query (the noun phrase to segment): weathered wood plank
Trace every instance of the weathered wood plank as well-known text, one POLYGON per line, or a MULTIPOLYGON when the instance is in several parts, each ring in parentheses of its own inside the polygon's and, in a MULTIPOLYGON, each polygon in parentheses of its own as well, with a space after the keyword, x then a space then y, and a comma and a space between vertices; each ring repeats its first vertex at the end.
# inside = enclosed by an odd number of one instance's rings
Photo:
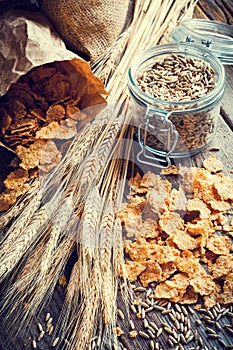
POLYGON ((233 24, 233 1, 231 0, 230 1, 224 0, 200 0, 197 5, 194 12, 194 17, 201 18, 210 18, 208 19, 219 21, 230 24, 233 24))
POLYGON ((216 20, 222 22, 227 23, 227 18, 225 13, 222 9, 217 2, 218 1, 211 0, 205 1, 207 0, 200 0, 198 3, 198 5, 203 12, 204 13, 208 16, 208 18, 212 20, 216 20))
POLYGON ((226 72, 226 89, 223 100, 221 104, 221 113, 225 121, 230 127, 233 132, 233 65, 229 66, 225 66, 226 72))

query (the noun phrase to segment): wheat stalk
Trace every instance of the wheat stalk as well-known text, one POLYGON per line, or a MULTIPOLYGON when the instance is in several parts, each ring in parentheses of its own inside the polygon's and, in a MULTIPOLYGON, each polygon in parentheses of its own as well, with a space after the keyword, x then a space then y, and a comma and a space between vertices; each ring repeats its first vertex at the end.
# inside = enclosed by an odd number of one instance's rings
POLYGON ((94 265, 95 267, 98 266, 99 261, 97 251, 98 253, 98 231, 97 229, 100 218, 102 206, 98 188, 94 187, 87 198, 85 204, 82 218, 77 238, 77 242, 80 242, 79 253, 79 257, 81 260, 82 272, 80 280, 80 289, 82 294, 85 295, 87 286, 87 281, 94 265))
POLYGON ((70 344, 67 348, 74 350, 85 350, 90 342, 95 332, 96 319, 98 319, 99 310, 100 306, 100 297, 99 290, 97 287, 99 284, 99 273, 94 267, 93 270, 87 281, 87 289, 86 287, 87 292, 81 302, 78 312, 75 326, 70 335, 68 339, 69 339, 70 344))
POLYGON ((31 208, 28 201, 38 189, 36 185, 32 192, 25 196, 24 209, 18 204, 8 215, 0 217, 0 223, 9 223, 14 212, 18 216, 4 238, 0 250, 2 261, 0 268, 0 281, 16 268, 14 279, 3 300, 2 309, 11 308, 10 316, 15 316, 18 321, 18 332, 30 322, 33 314, 43 306, 55 287, 58 277, 74 247, 73 236, 77 239, 78 260, 73 269, 71 278, 68 285, 65 303, 61 313, 64 323, 60 330, 61 334, 67 335, 70 341, 70 349, 86 349, 92 336, 103 335, 101 349, 105 346, 107 335, 110 343, 115 337, 114 331, 117 290, 120 282, 119 275, 123 272, 124 279, 123 300, 127 306, 128 300, 128 293, 124 262, 121 225, 119 219, 113 221, 113 213, 119 209, 123 196, 129 156, 132 142, 126 142, 128 137, 132 138, 132 130, 128 130, 132 115, 129 106, 129 98, 127 92, 127 72, 132 61, 136 54, 152 45, 156 45, 178 20, 185 18, 185 14, 180 16, 181 11, 185 6, 190 17, 196 1, 183 0, 179 2, 170 0, 146 1, 138 0, 136 6, 131 24, 103 59, 95 68, 97 75, 102 76, 109 94, 107 101, 110 105, 115 102, 114 108, 107 108, 82 130, 70 146, 63 160, 41 185, 41 192, 44 202, 40 204, 38 196, 31 208), (72 203, 63 218, 58 218, 62 215, 59 205, 72 197, 72 203), (24 297, 28 302, 28 307, 21 315, 18 310, 19 304, 23 302, 24 297), (33 267, 33 261, 40 271, 38 275, 33 267), (64 228, 69 217, 71 218, 70 224, 64 228), (112 237, 115 244, 111 247, 112 237), (28 210, 26 217, 22 215, 28 210), (11 241, 13 249, 9 246, 11 241), (17 227, 21 228, 16 232, 17 227))
POLYGON ((114 279, 111 267, 111 263, 113 242, 113 228, 115 216, 113 209, 113 205, 110 203, 104 211, 102 215, 100 226, 100 231, 99 235, 100 239, 100 269, 102 277, 102 290, 103 296, 102 294, 103 312, 103 319, 105 324, 109 324, 113 317, 114 293, 114 279))
POLYGON ((34 217, 29 225, 22 232, 20 236, 17 235, 16 240, 15 237, 14 231, 9 234, 8 239, 2 245, 0 250, 0 254, 2 258, 2 262, 0 266, 0 281, 2 281, 14 268, 23 256, 31 246, 33 244, 35 244, 39 237, 42 229, 44 227, 45 223, 49 221, 50 217, 49 209, 50 205, 46 203, 37 213, 34 217), (9 250, 9 242, 11 242, 11 237, 13 240, 13 245, 14 249, 11 247, 9 250))
MULTIPOLYGON (((5 228, 13 219, 17 218, 21 213, 20 219, 22 227, 25 227, 29 221, 31 217, 37 208, 41 200, 40 193, 40 184, 39 180, 34 180, 36 181, 33 181, 29 189, 24 196, 21 197, 16 204, 13 205, 9 210, 5 212, 0 215, 0 226, 1 228, 5 228), (30 206, 27 206, 27 208, 25 211, 25 205, 27 204, 30 203, 30 206), (36 193, 40 195, 35 195, 36 193)), ((20 235, 21 230, 20 228, 20 224, 19 222, 17 230, 15 230, 15 235, 20 235)), ((11 230, 9 229, 6 234, 3 235, 2 240, 6 240, 11 230)))

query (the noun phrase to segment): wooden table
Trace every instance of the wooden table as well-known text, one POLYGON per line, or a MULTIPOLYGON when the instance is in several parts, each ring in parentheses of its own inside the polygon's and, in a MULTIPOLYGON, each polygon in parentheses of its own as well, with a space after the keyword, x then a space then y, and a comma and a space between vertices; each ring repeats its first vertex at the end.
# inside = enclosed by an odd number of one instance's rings
MULTIPOLYGON (((220 149, 216 152, 214 152, 216 155, 223 163, 227 173, 232 169, 233 165, 233 151, 232 147, 233 141, 232 136, 233 138, 232 130, 233 132, 233 102, 232 98, 233 94, 233 65, 225 65, 226 75, 226 89, 224 97, 222 102, 221 107, 220 121, 216 136, 207 149, 197 156, 193 157, 193 161, 197 166, 201 165, 202 161, 209 153, 209 149, 213 148, 215 147, 220 149)), ((200 0, 196 6, 194 16, 198 18, 203 18, 220 21, 228 24, 233 25, 233 1, 210 0, 206 1, 200 0)))
MULTIPOLYGON (((219 124, 215 138, 213 140, 204 151, 197 155, 190 158, 191 164, 200 167, 203 161, 210 153, 216 155, 216 157, 222 161, 224 165, 224 172, 230 176, 232 176, 231 170, 233 169, 233 79, 233 65, 231 66, 226 66, 226 91, 221 106, 221 111, 219 124)), ((48 311, 51 313, 55 321, 58 317, 59 311, 64 299, 64 287, 58 285, 55 291, 52 301, 39 315, 35 315, 35 319, 33 324, 24 337, 18 338, 16 342, 9 344, 6 348, 4 341, 6 330, 3 329, 3 325, 0 324, 0 350, 27 350, 31 349, 31 341, 32 337, 38 334, 37 326, 37 322, 44 323, 45 316, 48 311)), ((187 345, 182 346, 177 349, 207 349, 211 350, 218 349, 233 349, 233 334, 229 334, 223 327, 223 323, 229 323, 229 317, 223 316, 219 322, 223 328, 219 333, 226 346, 213 337, 208 338, 206 331, 206 326, 208 326, 208 322, 203 324, 197 328, 196 319, 200 319, 200 314, 193 310, 193 314, 188 311, 192 330, 196 329, 202 338, 201 342, 194 339, 187 345)), ((233 1, 221 0, 200 0, 195 10, 195 17, 213 19, 233 25, 233 1)), ((120 339, 126 349, 149 349, 149 341, 142 338, 138 341, 132 341, 127 337, 123 335, 120 339)), ((171 325, 171 322, 168 316, 154 313, 151 317, 158 325, 165 322, 171 325)), ((169 348, 167 340, 168 334, 163 333, 159 338, 160 347, 165 350, 169 348)), ((50 349, 50 339, 47 335, 39 344, 38 349, 43 350, 50 349)), ((126 330, 129 326, 125 320, 119 320, 119 326, 126 330)), ((142 324, 133 316, 138 329, 142 329, 142 324)), ((69 273, 69 267, 76 256, 72 256, 70 262, 67 267, 67 276, 69 273)), ((121 307, 121 302, 119 297, 119 307, 121 307)), ((209 323, 209 328, 213 327, 209 323)), ((229 311, 233 312, 232 307, 229 311)))

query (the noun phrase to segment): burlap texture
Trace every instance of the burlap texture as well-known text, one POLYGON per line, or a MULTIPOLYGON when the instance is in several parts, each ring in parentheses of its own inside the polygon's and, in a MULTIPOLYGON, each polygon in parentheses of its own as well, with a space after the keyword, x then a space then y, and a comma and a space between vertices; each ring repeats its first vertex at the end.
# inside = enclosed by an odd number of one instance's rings
POLYGON ((41 9, 50 20, 61 37, 69 49, 78 53, 82 52, 84 58, 93 61, 102 55, 111 45, 122 31, 125 25, 130 13, 132 13, 133 4, 133 0, 65 0, 40 0, 39 3, 41 9))

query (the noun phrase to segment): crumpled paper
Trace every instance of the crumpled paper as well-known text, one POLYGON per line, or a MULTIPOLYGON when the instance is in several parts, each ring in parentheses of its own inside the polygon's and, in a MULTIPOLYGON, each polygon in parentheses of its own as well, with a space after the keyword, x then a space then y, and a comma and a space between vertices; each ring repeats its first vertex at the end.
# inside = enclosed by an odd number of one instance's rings
POLYGON ((34 67, 49 63, 56 61, 70 60, 76 58, 81 58, 72 52, 66 49, 65 44, 53 29, 50 23, 42 13, 16 10, 11 10, 2 14, 0 18, 0 69, 1 73, 0 78, 0 96, 4 95, 12 83, 17 81, 20 77, 34 67))
MULTIPOLYGON (((69 144, 76 135, 87 123, 91 122, 107 103, 103 95, 107 95, 103 84, 99 78, 93 74, 89 64, 76 54, 66 49, 65 44, 54 30, 42 13, 11 10, 0 16, 0 68, 1 72, 0 79, 0 145, 15 154, 13 165, 9 156, 9 166, 6 170, 6 177, 2 181, 5 187, 0 194, 0 211, 5 211, 13 205, 17 199, 27 191, 30 186, 30 181, 42 173, 48 173, 58 164, 64 155, 69 144)), ((2 155, 0 151, 0 162, 2 155)))
MULTIPOLYGON (((88 90, 89 94, 95 93, 106 94, 102 84, 99 79, 92 74, 89 64, 76 54, 67 49, 64 43, 45 16, 40 12, 34 12, 19 10, 11 10, 4 13, 0 16, 0 97, 6 94, 12 83, 14 83, 23 75, 35 67, 54 62, 70 61, 78 59, 80 64, 74 62, 69 69, 71 74, 76 64, 76 69, 83 77, 80 82, 84 80, 88 90)), ((0 145, 12 152, 16 152, 0 141, 0 145)))

